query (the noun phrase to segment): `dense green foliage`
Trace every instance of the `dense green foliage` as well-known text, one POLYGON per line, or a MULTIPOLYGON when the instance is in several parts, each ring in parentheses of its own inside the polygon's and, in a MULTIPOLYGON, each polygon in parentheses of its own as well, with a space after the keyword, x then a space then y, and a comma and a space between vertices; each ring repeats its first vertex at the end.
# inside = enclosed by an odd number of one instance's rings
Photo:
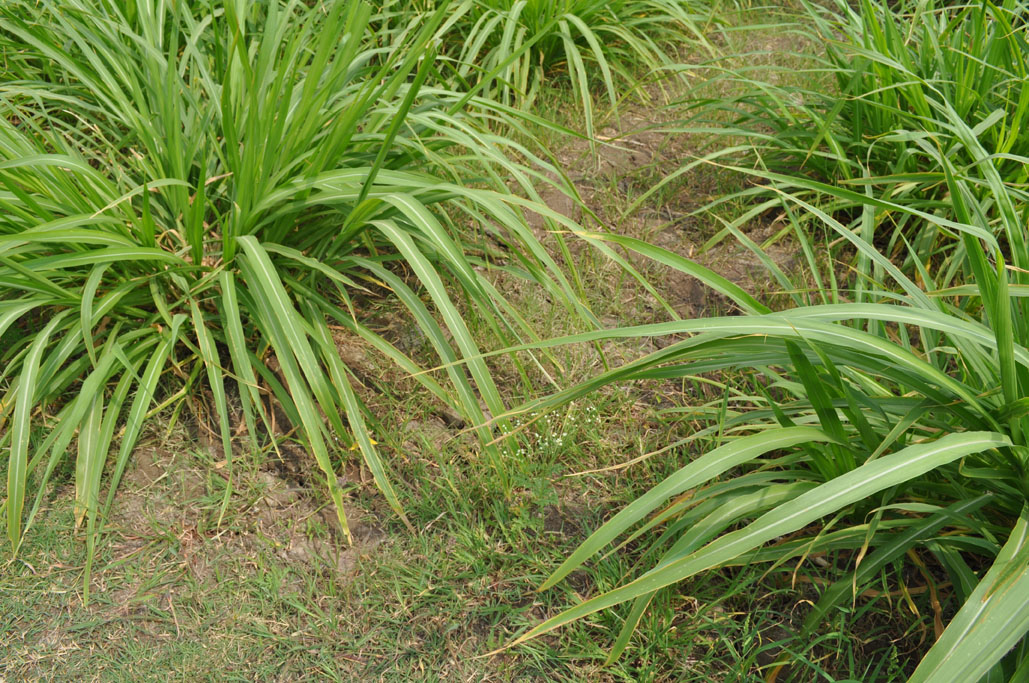
MULTIPOLYGON (((697 101, 695 125, 703 121, 745 139, 759 155, 761 164, 772 171, 805 176, 917 208, 950 217, 947 173, 976 178, 965 190, 980 198, 993 193, 997 203, 982 202, 984 227, 1003 228, 1013 220, 1008 210, 1026 211, 1029 150, 1029 87, 1029 44, 1025 35, 1029 4, 1019 0, 980 3, 912 2, 884 3, 863 0, 854 7, 845 2, 834 3, 835 12, 810 2, 791 30, 799 38, 824 47, 824 54, 798 57, 805 70, 803 80, 777 73, 776 84, 750 78, 750 69, 719 71, 719 76, 742 86, 739 95, 697 101), (1000 182, 1008 188, 998 196, 1000 182)), ((901 214, 890 219, 911 222, 911 228, 888 233, 877 245, 892 258, 906 258, 905 239, 912 243, 922 257, 955 247, 954 230, 901 214)), ((837 193, 831 211, 860 214, 863 197, 837 193)), ((1012 259, 1022 259, 1021 239, 1012 243, 1012 259)))
MULTIPOLYGON (((565 83, 574 90, 585 117, 586 134, 592 141, 594 133, 594 92, 601 89, 612 108, 639 86, 639 77, 664 78, 681 50, 694 45, 710 50, 702 28, 707 22, 702 5, 671 0, 475 0, 459 4, 452 2, 453 12, 441 37, 444 55, 451 60, 456 83, 466 86, 483 85, 488 93, 501 103, 529 109, 544 87, 565 83)), ((448 0, 427 3, 430 8, 448 4, 448 0)))
MULTIPOLYGON (((709 407, 722 445, 681 469, 595 532, 544 585, 550 586, 653 513, 653 518, 629 538, 652 532, 643 570, 622 587, 593 598, 536 628, 531 636, 621 601, 635 601, 614 653, 621 651, 654 591, 707 569, 759 563, 781 563, 823 553, 853 570, 826 591, 804 625, 809 635, 829 613, 885 571, 898 570, 908 552, 926 551, 948 572, 957 603, 967 605, 957 618, 997 640, 988 658, 957 626, 929 656, 922 668, 944 667, 934 680, 976 680, 1021 639, 1027 627, 1024 601, 1000 598, 983 604, 982 594, 1020 590, 1029 577, 1029 558, 1024 547, 1027 517, 1026 406, 1029 354, 1020 285, 1012 284, 1007 269, 984 267, 972 284, 943 295, 926 293, 859 236, 802 199, 788 199, 813 212, 901 288, 893 303, 871 303, 886 292, 865 292, 866 301, 842 303, 847 292, 833 292, 836 302, 773 312, 727 288, 748 315, 675 322, 579 336, 562 341, 678 334, 692 335, 642 359, 530 406, 533 410, 576 399, 612 381, 689 378, 715 370, 752 370, 754 384, 709 407), (960 664, 976 671, 967 678, 949 678, 951 667, 960 664), (988 574, 972 571, 986 561, 995 563, 988 574)), ((1007 681, 1026 658, 1020 649, 996 667, 1007 681)), ((985 249, 976 254, 986 264, 985 249)))
MULTIPOLYGON (((612 656, 624 650, 655 591, 702 572, 740 565, 779 565, 821 555, 850 570, 824 591, 798 634, 801 649, 822 622, 832 618, 871 582, 901 580, 907 560, 923 570, 929 557, 949 578, 954 619, 910 679, 924 681, 1023 680, 1029 667, 1029 610, 1023 595, 1029 584, 1029 417, 1029 309, 1024 298, 1029 289, 1024 214, 1026 102, 1024 4, 892 7, 864 1, 860 13, 844 6, 839 20, 827 20, 822 9, 807 8, 817 29, 843 34, 842 42, 829 42, 826 58, 843 96, 759 85, 731 108, 748 113, 725 132, 758 140, 758 163, 780 173, 735 168, 761 183, 742 195, 768 198, 722 232, 739 238, 762 259, 795 306, 776 313, 715 274, 662 250, 616 236, 608 239, 698 277, 734 301, 745 316, 691 320, 576 336, 560 342, 686 334, 690 337, 574 388, 526 406, 534 411, 579 398, 617 380, 690 379, 711 371, 746 370, 752 381, 706 409, 715 422, 707 431, 720 444, 658 485, 597 530, 543 585, 551 587, 615 540, 650 538, 638 572, 619 587, 554 616, 522 637, 521 641, 620 602, 633 601, 612 656), (791 279, 738 226, 769 209, 781 211, 809 268, 791 279), (820 266, 815 226, 836 242, 830 256, 851 259, 852 281, 820 266), (901 267, 881 252, 883 244, 900 251, 901 267), (805 173, 786 174, 791 164, 805 167, 805 173), (943 250, 936 248, 941 233, 949 238, 943 250)), ((740 153, 738 147, 713 153, 709 159, 740 153)), ((705 117, 726 104, 709 100, 705 117)))
POLYGON ((370 7, 344 0, 310 9, 301 3, 119 3, 85 0, 70 3, 7 2, 0 13, 0 36, 6 57, 0 112, 0 315, 4 390, 0 411, 0 442, 10 452, 5 510, 9 541, 17 548, 51 475, 76 437, 75 484, 80 513, 93 539, 108 451, 117 446, 106 504, 116 488, 144 421, 159 408, 208 391, 229 468, 237 437, 245 433, 256 446, 270 433, 268 400, 274 398, 317 460, 343 523, 336 442, 359 449, 392 507, 403 513, 332 335, 336 326, 361 337, 475 425, 505 406, 484 362, 429 375, 401 350, 360 322, 353 298, 389 289, 407 309, 444 364, 479 352, 461 316, 483 319, 504 344, 533 334, 478 269, 497 261, 520 264, 517 272, 538 281, 576 311, 576 297, 555 264, 533 238, 507 188, 509 177, 528 187, 532 174, 509 158, 530 153, 486 132, 466 112, 469 98, 424 83, 434 64, 429 46, 444 12, 428 17, 417 32, 370 31, 370 7), (241 417, 233 424, 226 396, 237 394, 241 417), (29 481, 35 481, 36 497, 25 520, 29 481), (462 292, 461 314, 445 285, 462 292))
MULTIPOLYGON (((633 573, 517 637, 514 645, 607 608, 630 602, 610 659, 625 653, 655 596, 683 580, 724 570, 801 566, 816 556, 829 578, 805 613, 794 642, 763 675, 801 680, 817 670, 813 639, 818 630, 845 619, 866 588, 925 580, 942 633, 923 659, 905 665, 915 681, 1022 681, 1029 678, 1029 247, 1029 88, 1028 2, 800 2, 800 30, 820 52, 787 78, 734 55, 728 69, 703 35, 714 21, 680 0, 386 2, 10 0, 0 8, 0 436, 8 479, 1 510, 16 553, 59 467, 74 472, 75 524, 87 530, 86 588, 97 534, 146 422, 164 411, 207 405, 229 474, 220 513, 231 505, 232 458, 295 437, 313 455, 347 536, 339 474, 350 451, 358 451, 394 512, 407 521, 351 369, 336 346, 339 333, 359 338, 464 421, 505 492, 511 459, 534 456, 517 445, 526 412, 535 418, 623 382, 721 382, 723 397, 679 410, 703 425, 665 451, 700 454, 598 527, 543 583, 549 589, 610 548, 632 548, 633 573), (691 104, 693 116, 672 133, 725 133, 734 141, 666 176, 636 199, 636 207, 702 165, 716 165, 753 183, 704 207, 745 206, 708 244, 733 238, 756 256, 781 294, 772 303, 692 260, 634 237, 585 228, 531 200, 558 170, 540 159, 522 122, 547 125, 528 111, 546 87, 567 86, 584 113, 585 135, 594 146, 597 93, 613 106, 651 79, 675 73, 716 73, 733 87, 691 104), (603 330, 586 306, 565 234, 572 233, 626 269, 638 257, 697 279, 733 305, 735 314, 603 330), (663 337, 659 350, 509 410, 511 395, 538 389, 519 359, 544 357, 562 345, 663 337), (532 283, 591 331, 543 342, 491 278, 497 271, 532 283), (416 354, 367 323, 362 306, 385 298, 404 310, 425 343, 416 354), (747 235, 746 225, 773 217, 799 256, 790 271, 747 235), (524 207, 541 214, 561 257, 549 255, 521 213, 524 207), (490 358, 507 355, 522 386, 502 386, 490 358), (710 62, 672 67, 694 47, 710 62), (277 410, 295 430, 288 438, 273 427, 277 410)), ((564 439, 546 433, 546 449, 561 448, 564 439)))
POLYGON ((948 119, 957 118, 974 130, 978 144, 999 164, 1003 176, 1013 182, 1024 182, 1028 176, 1018 158, 1029 152, 1029 133, 1022 124, 1029 108, 1029 95, 1023 86, 1029 69, 1024 23, 1029 6, 1017 0, 992 3, 899 2, 886 4, 863 0, 857 4, 834 3, 835 12, 810 3, 802 17, 811 40, 826 47, 808 66, 819 89, 798 82, 747 90, 736 96, 698 106, 731 110, 744 130, 763 132, 757 140, 767 161, 783 169, 792 165, 834 180, 862 178, 866 169, 874 177, 896 174, 938 173, 935 154, 944 155, 961 167, 976 160, 948 119))

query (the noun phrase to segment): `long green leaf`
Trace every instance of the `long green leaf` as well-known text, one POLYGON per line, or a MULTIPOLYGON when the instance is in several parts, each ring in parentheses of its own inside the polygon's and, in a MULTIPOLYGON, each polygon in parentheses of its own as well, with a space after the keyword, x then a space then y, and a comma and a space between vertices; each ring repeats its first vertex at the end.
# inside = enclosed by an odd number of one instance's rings
POLYGON ((659 484, 627 506, 584 541, 541 586, 540 591, 551 587, 580 566, 590 557, 649 514, 669 498, 689 489, 702 485, 730 469, 771 451, 788 448, 803 443, 832 441, 832 439, 819 429, 807 427, 794 427, 764 432, 736 439, 704 455, 665 479, 659 484))
POLYGON ((909 683, 975 682, 990 670, 1029 630, 1029 606, 1026 601, 1029 590, 1029 507, 1025 507, 998 557, 910 678, 909 683))
POLYGON ((547 620, 516 639, 510 645, 518 644, 592 613, 667 586, 731 560, 777 537, 793 532, 826 515, 837 511, 874 493, 917 477, 931 470, 965 456, 991 449, 1010 446, 1010 440, 1005 435, 989 432, 971 432, 944 436, 936 441, 912 446, 864 465, 825 484, 767 513, 746 527, 719 538, 691 555, 656 569, 621 587, 600 595, 547 620))

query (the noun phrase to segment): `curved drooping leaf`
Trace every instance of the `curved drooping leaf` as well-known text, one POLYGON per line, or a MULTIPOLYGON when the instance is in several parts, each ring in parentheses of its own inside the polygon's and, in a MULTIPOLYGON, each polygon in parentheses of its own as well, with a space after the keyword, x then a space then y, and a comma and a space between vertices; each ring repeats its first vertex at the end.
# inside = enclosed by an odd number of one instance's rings
POLYGON ((768 512, 747 526, 719 538, 687 556, 656 568, 623 586, 593 598, 538 625, 511 643, 517 644, 597 611, 646 594, 727 562, 777 537, 785 535, 884 489, 907 481, 964 456, 1011 445, 1009 439, 1001 434, 986 431, 947 435, 928 443, 913 445, 891 455, 882 457, 834 479, 768 512))

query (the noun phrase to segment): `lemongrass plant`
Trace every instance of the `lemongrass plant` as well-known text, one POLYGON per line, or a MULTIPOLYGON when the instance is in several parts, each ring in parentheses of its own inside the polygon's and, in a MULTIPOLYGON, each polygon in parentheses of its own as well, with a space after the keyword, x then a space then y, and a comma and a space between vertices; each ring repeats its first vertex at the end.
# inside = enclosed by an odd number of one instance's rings
MULTIPOLYGON (((996 192, 995 181, 1004 183, 1017 210, 1025 210, 1029 164, 1029 42, 1025 39, 1029 5, 1023 0, 975 3, 860 0, 857 4, 838 0, 827 4, 803 1, 803 12, 784 28, 804 35, 816 52, 790 56, 789 75, 747 55, 730 56, 731 67, 718 62, 707 65, 713 73, 733 83, 731 96, 695 100, 689 128, 725 133, 749 144, 754 162, 771 170, 848 187, 863 196, 872 185, 875 193, 906 204, 919 204, 931 212, 950 205, 944 164, 984 180, 970 189, 981 196, 996 192)), ((907 258, 904 238, 916 243, 923 263, 939 250, 961 245, 952 230, 919 227, 890 233, 882 248, 892 256, 907 258)), ((861 198, 835 197, 828 209, 839 217, 860 214, 861 198)), ((999 222, 994 208, 984 205, 990 223, 999 222)), ((744 195, 764 195, 763 188, 750 188, 744 195)))
POLYGON ((804 79, 780 77, 765 81, 761 71, 778 67, 748 65, 746 55, 737 55, 741 68, 722 70, 722 76, 737 82, 737 95, 694 102, 701 116, 709 117, 711 109, 729 112, 736 133, 752 136, 767 158, 781 167, 802 168, 827 180, 855 180, 868 168, 873 176, 917 173, 933 169, 916 144, 922 137, 934 134, 943 154, 972 163, 940 111, 948 106, 973 130, 1007 181, 1018 184, 1027 181, 1026 169, 1019 159, 1029 154, 1029 131, 1023 122, 1029 113, 1029 92, 1023 87, 1029 66, 1025 25, 1029 6, 1024 0, 972 3, 859 0, 855 5, 840 0, 825 5, 803 1, 803 11, 788 27, 822 49, 814 55, 794 55, 804 79))
MULTIPOLYGON (((446 57, 453 60, 452 71, 456 82, 467 88, 485 82, 488 94, 503 104, 529 110, 544 86, 558 81, 570 85, 582 110, 587 137, 593 140, 597 90, 602 92, 613 110, 621 99, 637 91, 641 77, 653 76, 660 83, 685 46, 695 46, 709 53, 713 51, 704 31, 715 22, 705 5, 672 0, 470 0, 461 4, 439 34, 446 57)), ((436 6, 439 1, 420 4, 436 6)))
MULTIPOLYGON (((271 401, 283 411, 318 465, 345 531, 339 474, 344 453, 358 449, 391 507, 404 516, 349 370, 335 347, 333 326, 356 335, 474 425, 505 411, 502 395, 483 360, 434 374, 363 322, 353 297, 387 290, 408 312, 443 365, 480 353, 467 319, 505 345, 535 338, 531 329, 483 274, 494 267, 535 281, 571 313, 592 320, 573 287, 532 235, 507 184, 513 180, 528 193, 545 170, 512 162, 514 156, 537 163, 531 151, 486 131, 473 111, 489 104, 424 83, 435 67, 432 36, 445 18, 446 7, 425 18, 418 31, 375 30, 371 6, 352 0, 250 3, 243 0, 148 2, 12 0, 0 7, 0 221, 0 447, 8 472, 2 511, 9 541, 17 549, 40 506, 49 479, 64 459, 73 458, 77 524, 85 524, 90 561, 98 530, 146 421, 159 411, 209 390, 229 476, 221 511, 230 503, 233 459, 244 448, 269 447, 271 401), (226 401, 231 388, 238 394, 241 418, 235 424, 226 401)), ((501 453, 489 429, 479 428, 484 453, 504 477, 501 453)))
MULTIPOLYGON (((616 550, 631 541, 642 550, 638 571, 613 590, 597 594, 536 626, 514 641, 520 643, 597 611, 628 602, 624 626, 612 645, 612 659, 630 645, 635 627, 656 592, 701 573, 739 566, 775 568, 789 562, 796 576, 815 558, 836 571, 836 580, 819 592, 796 635, 801 657, 824 621, 840 619, 871 582, 903 583, 905 566, 920 574, 940 603, 931 607, 938 615, 953 614, 938 640, 920 661, 901 662, 918 682, 1024 681, 1029 673, 1029 406, 1029 271, 1008 264, 1019 259, 1008 237, 1020 229, 1019 217, 1001 210, 998 232, 982 221, 992 205, 1011 205, 1004 186, 942 168, 954 207, 932 213, 869 193, 863 201, 850 190, 738 167, 775 189, 804 254, 818 249, 804 228, 806 219, 815 220, 857 255, 853 275, 862 287, 842 285, 829 270, 806 297, 814 268, 796 280, 781 270, 733 224, 727 228, 769 265, 770 276, 795 297, 795 306, 776 312, 730 282, 676 254, 625 237, 593 235, 697 277, 732 300, 742 315, 672 322, 578 335, 547 344, 678 335, 666 348, 561 392, 523 407, 536 412, 580 398, 609 383, 639 380, 677 380, 728 369, 750 373, 754 381, 714 404, 691 409, 691 420, 708 419, 712 425, 669 449, 708 439, 712 447, 629 505, 598 529, 542 584, 542 590, 555 585, 612 544, 616 550), (877 250, 869 223, 903 215, 924 226, 946 226, 966 247, 955 263, 924 266, 909 275, 877 250), (819 207, 836 199, 860 206, 865 223, 853 230, 819 207), (812 190, 824 193, 819 202, 806 201, 812 190)), ((810 675, 786 653, 765 673, 767 680, 810 675)))

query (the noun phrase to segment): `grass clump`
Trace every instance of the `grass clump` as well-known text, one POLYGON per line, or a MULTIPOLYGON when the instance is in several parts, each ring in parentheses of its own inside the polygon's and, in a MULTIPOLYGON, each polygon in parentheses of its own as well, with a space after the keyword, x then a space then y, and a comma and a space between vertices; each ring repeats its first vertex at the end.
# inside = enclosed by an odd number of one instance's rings
MULTIPOLYGON (((427 16, 417 32, 375 31, 371 6, 355 1, 246 3, 234 0, 161 4, 78 0, 71 2, 9 2, 0 11, 4 80, 0 102, 0 324, 3 392, 0 402, 0 445, 8 451, 5 514, 9 542, 17 549, 39 506, 46 484, 73 446, 77 525, 85 524, 91 544, 145 422, 160 409, 205 395, 229 472, 237 440, 267 448, 277 410, 316 460, 346 532, 338 474, 343 447, 358 450, 392 507, 404 515, 355 388, 356 380, 335 346, 335 331, 356 335, 475 426, 505 407, 484 361, 430 374, 396 346, 361 322, 355 299, 390 294, 400 301, 443 364, 479 354, 465 321, 478 321, 502 343, 532 337, 531 330, 483 274, 513 263, 512 274, 541 283, 553 297, 590 318, 557 267, 532 236, 508 188, 509 179, 529 187, 531 172, 506 157, 511 142, 484 131, 467 112, 468 97, 424 84, 435 63, 431 45, 445 10, 427 16), (103 473, 110 472, 106 502, 101 495, 103 473)), ((503 475, 498 446, 484 449, 503 475)), ((477 435, 490 442, 491 429, 479 427, 477 435)))
MULTIPOLYGON (((817 55, 797 55, 796 77, 780 73, 766 65, 709 66, 716 79, 728 79, 735 94, 694 101, 690 128, 700 125, 742 141, 739 152, 748 156, 748 163, 790 176, 800 176, 852 190, 851 194, 835 193, 825 208, 845 221, 860 216, 865 198, 872 195, 953 219, 948 173, 972 180, 967 189, 978 197, 1007 197, 1016 212, 1026 209, 1029 91, 1024 86, 1029 66, 1025 27, 1029 4, 1016 0, 995 3, 909 2, 889 3, 864 0, 858 3, 834 2, 827 5, 804 2, 800 14, 784 25, 811 44, 824 46, 817 55)), ((911 229, 884 232, 878 246, 893 258, 907 259, 907 239, 924 263, 938 253, 958 249, 957 259, 964 258, 958 234, 945 226, 924 227, 900 211, 890 220, 911 222, 911 229)), ((1002 227, 1008 205, 985 206, 985 223, 1002 227)), ((764 188, 751 188, 746 197, 767 196, 764 188)), ((753 60, 754 55, 735 58, 753 60)))
POLYGON ((1029 626, 1029 611, 1019 595, 1029 581, 1029 557, 1025 543, 1029 523, 1025 399, 1029 391, 1029 340, 1019 272, 1009 272, 996 244, 975 254, 979 265, 995 260, 997 267, 974 268, 969 286, 945 294, 927 293, 855 233, 802 199, 788 197, 883 270, 900 291, 877 290, 870 298, 894 298, 892 303, 843 303, 838 289, 829 303, 771 312, 722 284, 693 263, 687 270, 736 300, 746 315, 673 322, 580 335, 553 342, 679 334, 692 336, 528 407, 536 410, 582 398, 603 385, 627 380, 692 378, 713 371, 746 369, 754 376, 750 390, 730 393, 702 414, 714 423, 689 439, 708 433, 721 444, 670 476, 596 530, 542 586, 551 587, 618 538, 648 543, 638 569, 619 587, 589 599, 527 632, 517 643, 626 600, 633 603, 611 657, 628 647, 635 625, 656 591, 685 579, 721 568, 766 564, 774 568, 815 558, 839 569, 798 630, 799 643, 807 642, 825 618, 875 581, 906 582, 902 568, 910 561, 937 601, 932 606, 940 620, 953 616, 923 660, 904 666, 917 681, 977 680, 988 673, 1016 681, 1029 663, 1021 643, 1029 626))
POLYGON ((504 104, 529 110, 545 88, 557 83, 570 87, 584 116, 586 137, 594 139, 595 93, 600 89, 614 110, 620 100, 638 89, 641 75, 662 78, 661 71, 671 66, 684 45, 699 45, 711 50, 703 29, 713 21, 707 6, 670 0, 617 0, 613 2, 590 0, 477 0, 460 5, 448 23, 448 30, 441 38, 446 56, 453 60, 454 81, 467 86, 484 84, 487 95, 504 104))
POLYGON ((1025 165, 1019 162, 1029 151, 1029 137, 1023 124, 1029 102, 1024 86, 1027 69, 1025 19, 1029 4, 1015 0, 998 3, 909 2, 887 3, 864 0, 854 5, 837 1, 826 6, 807 2, 788 28, 825 47, 823 54, 804 56, 804 83, 791 79, 761 80, 763 66, 726 69, 725 76, 742 85, 738 94, 693 103, 706 115, 713 109, 727 112, 740 134, 750 135, 774 170, 801 169, 817 178, 833 181, 937 171, 936 154, 944 156, 960 167, 978 162, 951 119, 964 121, 1008 183, 1025 183, 1025 165))

